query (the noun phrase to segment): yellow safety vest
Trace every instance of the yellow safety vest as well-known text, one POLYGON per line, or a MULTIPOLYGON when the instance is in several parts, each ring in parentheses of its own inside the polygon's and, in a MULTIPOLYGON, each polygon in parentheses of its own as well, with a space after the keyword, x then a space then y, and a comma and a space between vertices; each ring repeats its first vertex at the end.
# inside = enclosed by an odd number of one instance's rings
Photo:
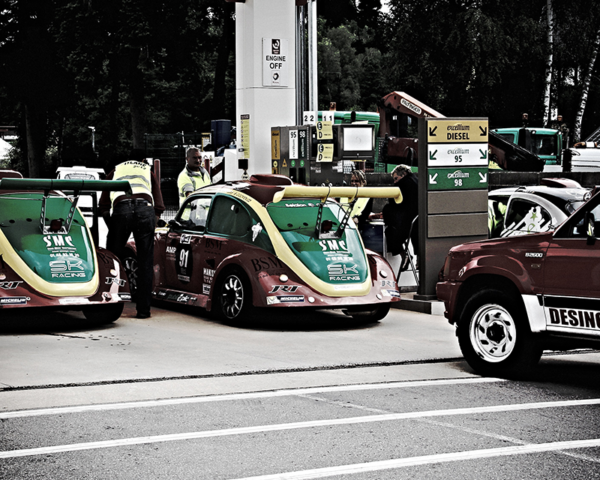
MULTIPOLYGON (((133 160, 129 160, 116 166, 115 171, 113 176, 113 180, 127 180, 130 184, 133 194, 146 194, 152 199, 152 203, 154 203, 152 193, 151 166, 145 163, 133 160)), ((118 197, 127 193, 119 191, 110 193, 111 204, 114 204, 114 200, 118 197)))
POLYGON ((210 176, 206 170, 204 174, 198 175, 189 175, 187 167, 179 174, 177 184, 178 188, 179 200, 179 206, 181 206, 187 197, 185 187, 191 186, 191 190, 192 192, 206 185, 212 184, 210 176))

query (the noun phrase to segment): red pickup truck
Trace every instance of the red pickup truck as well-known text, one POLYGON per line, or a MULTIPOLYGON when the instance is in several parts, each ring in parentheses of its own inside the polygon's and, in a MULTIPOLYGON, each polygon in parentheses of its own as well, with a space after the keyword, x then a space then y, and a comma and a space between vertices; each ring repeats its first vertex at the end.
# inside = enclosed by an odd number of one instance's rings
POLYGON ((460 348, 469 365, 481 374, 511 376, 529 371, 536 365, 544 349, 561 350, 600 347, 600 241, 594 232, 600 233, 600 196, 594 191, 592 197, 552 232, 472 242, 453 247, 449 252, 439 276, 436 296, 445 303, 445 315, 449 322, 456 325, 460 348))

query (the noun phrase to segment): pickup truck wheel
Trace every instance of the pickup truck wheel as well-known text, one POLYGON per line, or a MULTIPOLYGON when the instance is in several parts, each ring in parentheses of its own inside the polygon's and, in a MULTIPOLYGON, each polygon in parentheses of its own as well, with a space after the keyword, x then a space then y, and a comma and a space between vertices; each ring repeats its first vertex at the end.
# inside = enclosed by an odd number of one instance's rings
POLYGON ((469 365, 480 374, 487 375, 514 376, 527 374, 538 362, 542 354, 542 350, 530 331, 525 311, 514 299, 502 291, 494 289, 485 289, 471 297, 466 304, 458 324, 458 337, 461 350, 469 365))

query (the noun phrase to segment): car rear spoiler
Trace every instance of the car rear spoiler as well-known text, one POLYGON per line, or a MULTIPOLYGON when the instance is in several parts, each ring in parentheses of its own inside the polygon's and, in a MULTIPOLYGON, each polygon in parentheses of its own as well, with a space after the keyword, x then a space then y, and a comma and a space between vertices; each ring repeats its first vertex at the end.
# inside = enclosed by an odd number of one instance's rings
POLYGON ((42 205, 40 213, 40 228, 43 234, 50 234, 50 228, 46 223, 46 201, 49 195, 50 191, 73 191, 75 197, 72 202, 68 216, 64 225, 57 231, 52 233, 63 234, 68 234, 70 230, 80 193, 84 191, 123 191, 130 196, 132 193, 130 183, 126 181, 100 180, 83 180, 75 179, 71 180, 61 179, 42 179, 2 178, 0 181, 0 190, 10 190, 21 191, 26 190, 43 191, 42 205))
POLYGON ((124 191, 131 195, 131 187, 128 181, 96 180, 85 180, 75 179, 71 180, 63 179, 40 179, 18 178, 2 178, 0 181, 0 189, 5 190, 41 190, 48 191, 52 190, 63 191, 76 191, 124 191))
POLYGON ((336 187, 314 186, 315 187, 292 185, 294 186, 284 186, 282 190, 275 193, 272 201, 276 203, 286 198, 320 198, 324 203, 329 197, 338 198, 348 198, 350 203, 357 198, 389 198, 394 199, 396 203, 401 203, 403 199, 402 194, 399 187, 336 187))

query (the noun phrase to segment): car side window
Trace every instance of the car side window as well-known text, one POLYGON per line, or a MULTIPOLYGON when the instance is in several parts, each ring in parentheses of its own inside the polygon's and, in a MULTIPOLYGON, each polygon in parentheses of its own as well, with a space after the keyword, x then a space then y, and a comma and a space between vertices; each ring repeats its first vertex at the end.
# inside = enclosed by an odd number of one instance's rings
POLYGON ((196 197, 186 203, 179 212, 179 221, 185 229, 192 230, 200 232, 204 232, 206 225, 207 218, 212 198, 210 197, 196 197))
POLYGON ((223 235, 240 237, 245 235, 251 230, 252 224, 252 220, 246 209, 236 200, 225 196, 217 196, 214 200, 211 211, 208 228, 209 232, 223 235))
POLYGON ((573 238, 585 238, 591 233, 595 236, 600 235, 600 205, 596 205, 591 211, 592 216, 593 214, 594 222, 593 231, 594 232, 589 232, 589 225, 586 225, 583 214, 581 212, 578 216, 579 220, 574 223, 568 224, 568 229, 564 229, 564 231, 561 231, 561 235, 573 238))
POLYGON ((505 219, 505 227, 501 236, 507 236, 525 234, 548 231, 552 223, 552 218, 549 212, 544 208, 532 202, 520 199, 516 199, 509 203, 505 219))

